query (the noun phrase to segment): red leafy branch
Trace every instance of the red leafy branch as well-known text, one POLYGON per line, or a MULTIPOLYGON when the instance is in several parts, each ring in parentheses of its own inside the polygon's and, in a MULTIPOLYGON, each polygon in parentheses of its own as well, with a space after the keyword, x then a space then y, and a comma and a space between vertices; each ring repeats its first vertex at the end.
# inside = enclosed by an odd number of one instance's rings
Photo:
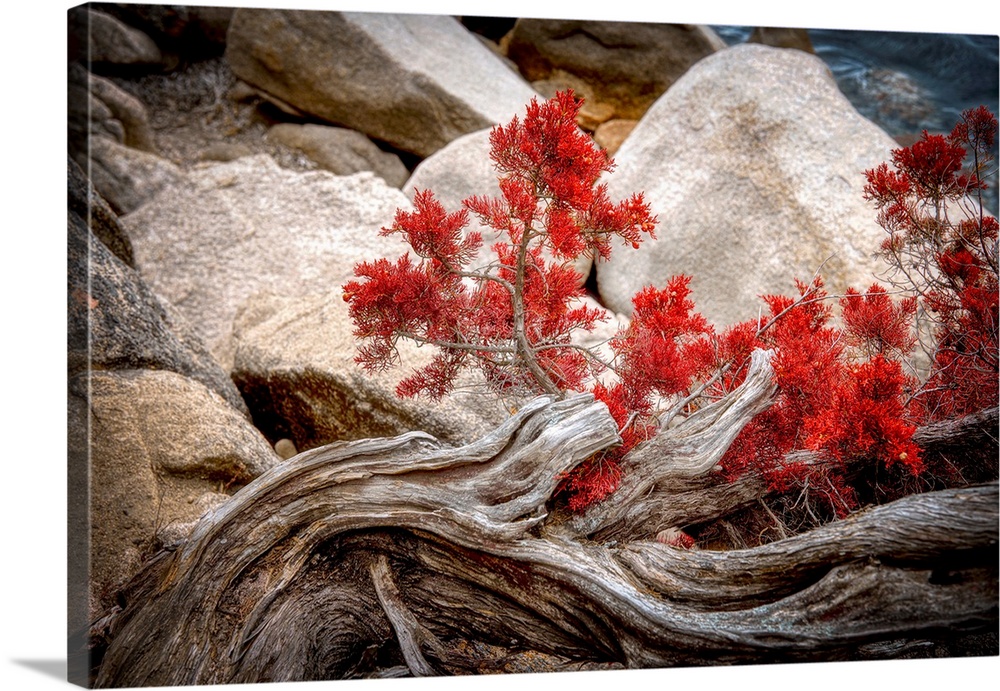
POLYGON ((924 134, 919 142, 892 152, 892 167, 885 163, 867 172, 866 196, 879 211, 878 221, 888 233, 881 250, 892 270, 891 280, 918 299, 934 337, 928 348, 933 370, 914 397, 924 417, 937 420, 969 414, 995 404, 997 399, 998 347, 998 304, 997 219, 984 211, 982 194, 995 178, 997 119, 986 107, 967 110, 949 136, 924 134))
POLYGON ((723 395, 742 383, 750 353, 757 348, 774 349, 773 367, 779 392, 772 406, 752 420, 740 433, 721 461, 723 472, 733 480, 748 472, 762 472, 773 492, 786 492, 795 487, 809 486, 833 513, 843 515, 857 505, 855 493, 845 477, 847 461, 864 457, 889 468, 903 463, 911 474, 921 472, 920 452, 910 440, 916 426, 906 421, 905 394, 912 381, 904 374, 901 359, 912 347, 912 300, 894 304, 883 288, 875 285, 863 294, 850 290, 839 301, 844 316, 842 328, 832 325, 832 305, 819 276, 810 284, 798 283, 799 297, 764 296, 771 314, 729 327, 714 342, 716 368, 725 362, 732 365, 714 387, 714 395, 723 395), (829 461, 820 465, 788 461, 798 449, 819 452, 829 461))

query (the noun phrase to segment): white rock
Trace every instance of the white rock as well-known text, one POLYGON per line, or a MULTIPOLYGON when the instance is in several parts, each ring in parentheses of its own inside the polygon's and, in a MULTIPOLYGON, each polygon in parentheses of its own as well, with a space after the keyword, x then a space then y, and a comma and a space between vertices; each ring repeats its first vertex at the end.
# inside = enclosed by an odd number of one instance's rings
POLYGON ((527 83, 452 17, 405 14, 322 12, 258 9, 236 10, 228 34, 226 56, 237 76, 259 89, 288 110, 309 114, 359 131, 398 148, 425 157, 460 135, 509 120, 536 94, 527 83))
POLYGON ((864 171, 887 159, 895 143, 885 132, 861 116, 839 91, 827 67, 817 58, 799 51, 747 44, 721 51, 697 63, 654 104, 616 154, 618 169, 607 177, 612 197, 642 190, 659 218, 656 241, 646 241, 638 252, 614 254, 610 262, 597 267, 601 298, 611 309, 631 314, 630 297, 647 283, 662 286, 672 274, 691 274, 693 297, 699 310, 718 326, 757 316, 761 294, 794 292, 793 278, 809 281, 820 268, 832 293, 849 287, 868 288, 879 265, 872 257, 883 237, 872 208, 863 200, 864 171))
POLYGON ((340 297, 343 283, 352 278, 356 262, 401 255, 407 247, 397 238, 380 237, 380 228, 391 223, 397 207, 411 208, 406 196, 370 172, 340 177, 326 171, 296 172, 281 168, 268 155, 258 155, 224 163, 203 164, 189 171, 180 183, 170 186, 136 212, 121 218, 133 241, 137 267, 148 284, 174 305, 187 319, 225 369, 232 365, 231 331, 234 314, 248 297, 264 290, 288 296, 322 292, 340 297))
POLYGON ((275 427, 264 431, 272 436, 288 436, 300 452, 336 440, 391 436, 418 429, 452 443, 470 442, 488 433, 509 414, 495 395, 486 391, 482 379, 469 371, 455 391, 437 402, 425 398, 403 399, 394 394, 399 381, 430 362, 437 349, 400 341, 401 361, 397 367, 372 375, 365 372, 353 361, 358 347, 346 304, 339 295, 324 294, 292 298, 263 294, 252 297, 240 312, 234 327, 235 349, 233 376, 258 417, 275 427))

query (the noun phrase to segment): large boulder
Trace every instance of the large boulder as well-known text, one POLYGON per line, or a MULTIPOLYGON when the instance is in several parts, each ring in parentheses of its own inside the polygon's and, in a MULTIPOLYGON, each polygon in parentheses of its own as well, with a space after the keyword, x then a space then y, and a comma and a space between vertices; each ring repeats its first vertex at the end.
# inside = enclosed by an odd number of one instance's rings
POLYGON ((256 155, 225 163, 201 164, 188 172, 181 182, 166 189, 139 210, 121 219, 133 242, 137 266, 151 287, 181 311, 227 370, 232 364, 231 324, 238 309, 248 297, 263 290, 289 296, 325 291, 340 296, 342 283, 353 277, 353 267, 358 261, 401 255, 405 247, 398 238, 380 237, 379 228, 391 224, 397 207, 411 208, 406 196, 370 172, 340 177, 326 171, 297 172, 279 167, 270 156, 256 155))
POLYGON ((303 152, 321 168, 339 175, 347 175, 371 170, 393 187, 402 187, 410 173, 397 155, 380 149, 374 142, 362 133, 351 129, 313 124, 281 123, 269 128, 267 136, 269 140, 303 152))
POLYGON ((397 383, 416 368, 429 363, 435 349, 401 342, 401 366, 373 375, 364 372, 354 361, 357 347, 347 305, 337 293, 292 298, 263 294, 251 298, 240 312, 234 326, 235 356, 233 376, 248 402, 258 427, 274 442, 289 438, 300 451, 334 441, 397 435, 418 429, 453 443, 470 442, 488 433, 509 414, 495 396, 484 390, 482 380, 470 373, 456 391, 438 402, 423 399, 401 399, 394 393, 397 383))
POLYGON ((535 93, 525 82, 452 17, 397 14, 322 12, 256 9, 240 9, 235 12, 228 33, 226 56, 235 74, 290 111, 306 114, 354 129, 423 158, 463 134, 503 122, 520 111, 535 93))
POLYGON ((94 191, 79 168, 69 162, 68 262, 67 308, 68 312, 68 368, 71 376, 91 368, 104 370, 147 369, 171 371, 195 380, 217 394, 243 416, 248 416, 248 411, 236 387, 184 320, 172 307, 153 294, 131 265, 131 245, 117 218, 94 191), (105 242, 118 249, 117 254, 108 249, 105 242))
POLYGON ((726 47, 721 38, 710 28, 701 26, 631 22, 523 18, 518 20, 511 32, 504 40, 507 54, 530 82, 549 80, 583 79, 595 100, 613 106, 617 118, 636 119, 695 62, 726 47))
MULTIPOLYGON (((196 381, 173 372, 151 370, 81 371, 70 379, 69 413, 70 439, 87 444, 85 453, 70 456, 79 466, 70 469, 89 491, 85 498, 75 497, 81 486, 73 485, 71 502, 89 525, 89 555, 77 555, 76 566, 86 562, 89 568, 88 608, 91 619, 111 604, 109 598, 160 547, 183 536, 204 512, 224 502, 228 495, 281 461, 260 433, 225 400, 196 381)), ((74 544, 83 537, 77 527, 74 544)))
POLYGON ((630 297, 645 284, 663 285, 672 274, 691 274, 693 297, 699 309, 718 326, 756 316, 761 305, 758 295, 793 292, 793 278, 808 280, 820 269, 834 294, 849 286, 868 287, 878 266, 872 257, 883 237, 871 207, 863 200, 864 171, 889 158, 894 142, 886 133, 859 114, 838 89, 827 67, 816 57, 800 51, 747 44, 722 51, 699 62, 654 104, 616 153, 618 169, 606 178, 612 197, 643 190, 659 220, 656 240, 647 240, 636 253, 619 253, 597 267, 599 294, 611 309, 631 313, 630 297))
POLYGON ((69 9, 70 58, 75 59, 80 58, 88 64, 104 69, 117 67, 158 66, 163 65, 163 56, 158 46, 148 35, 128 25, 109 14, 84 6, 69 9))

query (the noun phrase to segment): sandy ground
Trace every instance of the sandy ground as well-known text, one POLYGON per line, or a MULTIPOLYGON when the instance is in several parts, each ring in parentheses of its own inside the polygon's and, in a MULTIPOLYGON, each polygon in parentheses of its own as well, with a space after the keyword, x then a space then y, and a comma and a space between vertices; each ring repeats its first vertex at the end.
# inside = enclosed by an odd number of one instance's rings
POLYGON ((176 71, 164 74, 151 74, 132 78, 111 77, 116 84, 137 98, 146 106, 159 155, 183 167, 207 160, 227 160, 246 155, 269 152, 282 167, 300 170, 316 169, 316 164, 302 153, 267 140, 266 132, 273 124, 296 120, 268 104, 234 76, 222 56, 203 61, 191 63, 176 71))

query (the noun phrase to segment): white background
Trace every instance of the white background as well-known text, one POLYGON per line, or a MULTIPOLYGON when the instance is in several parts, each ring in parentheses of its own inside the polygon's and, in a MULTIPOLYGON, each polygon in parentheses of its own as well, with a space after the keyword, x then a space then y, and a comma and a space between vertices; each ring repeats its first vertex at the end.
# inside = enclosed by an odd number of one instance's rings
MULTIPOLYGON (((65 285, 66 15, 71 2, 22 0, 5 6, 0 22, 3 73, 0 142, 4 214, 0 301, 3 305, 0 410, 3 514, 0 571, 2 575, 0 674, 5 690, 65 688, 66 531, 65 426, 65 285)), ((419 0, 409 3, 384 0, 287 0, 227 2, 204 0, 189 4, 513 16, 560 17, 681 23, 809 27, 998 34, 994 0, 932 3, 834 0, 818 3, 711 1, 677 3, 634 0, 559 2, 548 0, 493 2, 419 0)), ((770 666, 418 680, 402 680, 225 687, 232 689, 359 689, 363 691, 445 689, 586 689, 627 686, 631 689, 691 688, 795 688, 847 690, 870 688, 947 689, 990 683, 1000 678, 1000 657, 955 660, 770 666)))

